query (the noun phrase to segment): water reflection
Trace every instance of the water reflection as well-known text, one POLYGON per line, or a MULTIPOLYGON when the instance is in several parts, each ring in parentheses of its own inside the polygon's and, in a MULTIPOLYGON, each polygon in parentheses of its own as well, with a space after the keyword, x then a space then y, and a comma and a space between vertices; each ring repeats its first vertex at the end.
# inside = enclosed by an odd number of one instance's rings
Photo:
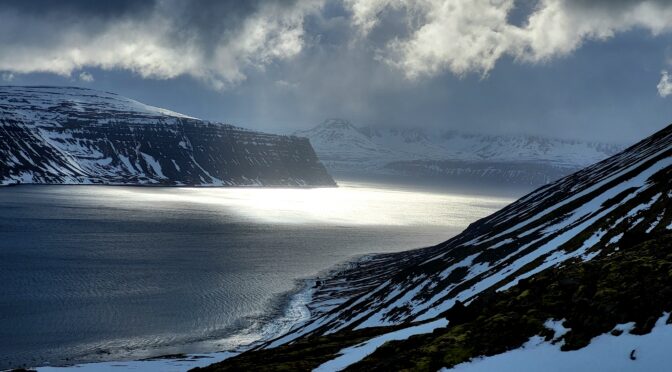
POLYGON ((359 254, 397 251, 436 244, 451 237, 471 223, 510 202, 506 198, 453 195, 345 182, 339 189, 305 189, 159 188, 88 186, 27 186, 0 189, 0 369, 26 364, 64 363, 144 357, 169 353, 217 351, 234 343, 259 336, 257 327, 283 309, 280 295, 295 288, 295 279, 311 276, 359 254))
POLYGON ((170 189, 136 188, 106 188, 99 190, 101 194, 108 195, 111 200, 149 204, 154 203, 195 203, 207 205, 209 209, 221 209, 229 213, 234 213, 242 218, 260 222, 278 224, 323 224, 397 226, 425 225, 454 227, 466 225, 511 201, 506 197, 462 195, 412 191, 378 187, 374 185, 355 183, 341 183, 339 188, 287 189, 279 188, 270 189, 248 188, 174 188, 170 189))

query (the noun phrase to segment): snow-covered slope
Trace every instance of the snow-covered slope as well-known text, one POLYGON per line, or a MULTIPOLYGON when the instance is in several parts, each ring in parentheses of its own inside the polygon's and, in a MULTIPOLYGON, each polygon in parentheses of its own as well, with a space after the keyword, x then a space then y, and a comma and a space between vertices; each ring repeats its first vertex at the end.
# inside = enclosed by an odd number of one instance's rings
POLYGON ((445 132, 415 129, 398 129, 367 127, 358 127, 343 119, 330 119, 312 129, 294 133, 300 136, 309 138, 320 158, 331 172, 338 174, 396 174, 412 176, 453 178, 457 177, 498 182, 503 181, 528 185, 542 185, 601 160, 622 150, 622 146, 600 143, 572 140, 552 139, 533 136, 500 136, 458 133, 454 131, 445 132))
POLYGON ((115 94, 79 88, 0 86, 0 185, 23 183, 74 183, 196 185, 335 185, 317 158, 307 139, 254 132, 225 124, 204 121, 144 104, 115 94))
POLYGON ((367 341, 411 327, 446 318, 449 326, 387 344, 351 361, 354 370, 386 369, 398 363, 410 363, 410 369, 434 370, 455 365, 480 355, 492 355, 521 346, 530 338, 539 335, 569 351, 579 349, 590 343, 592 338, 611 331, 619 335, 618 324, 634 322, 633 334, 647 334, 664 313, 672 311, 672 146, 672 125, 614 156, 534 191, 498 212, 474 223, 453 239, 433 247, 400 253, 369 257, 322 281, 310 306, 311 319, 258 351, 244 354, 221 365, 222 369, 245 365, 247 358, 277 358, 286 366, 320 365, 336 359, 355 345, 372 345, 367 341), (554 336, 552 330, 562 328, 556 324, 564 324, 566 334, 554 336), (290 364, 299 358, 311 361, 303 364, 290 364))
MULTIPOLYGON (((666 324, 670 314, 663 314, 650 333, 643 335, 627 334, 615 335, 610 333, 599 336, 592 340, 590 344, 582 349, 570 352, 561 350, 561 344, 548 341, 538 336, 533 337, 518 349, 511 350, 491 357, 480 358, 457 365, 452 371, 466 372, 523 372, 527 371, 562 372, 568 371, 579 372, 612 371, 626 372, 663 371, 668 369, 670 358, 669 349, 672 338, 672 326, 666 324)), ((636 324, 630 323, 619 325, 615 329, 626 331, 633 329, 636 324)), ((559 325, 562 332, 570 331, 559 325)), ((451 371, 443 368, 441 372, 451 371)))

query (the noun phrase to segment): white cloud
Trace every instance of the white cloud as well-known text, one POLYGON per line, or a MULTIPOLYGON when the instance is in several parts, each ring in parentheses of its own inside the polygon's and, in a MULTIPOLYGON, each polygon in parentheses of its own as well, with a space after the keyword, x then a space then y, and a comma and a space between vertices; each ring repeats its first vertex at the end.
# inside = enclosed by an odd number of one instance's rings
POLYGON ((14 80, 15 76, 13 73, 5 72, 3 72, 1 76, 2 80, 6 82, 10 82, 14 80))
POLYGON ((130 70, 146 78, 167 79, 186 74, 208 82, 217 89, 225 89, 246 79, 245 70, 251 68, 263 68, 274 61, 293 57, 302 50, 304 33, 303 22, 305 16, 320 9, 323 0, 302 1, 288 7, 280 3, 261 3, 256 11, 246 16, 239 27, 222 30, 220 35, 214 35, 214 43, 205 45, 199 39, 198 30, 179 30, 179 40, 175 36, 180 14, 175 13, 176 3, 171 0, 160 0, 154 12, 139 20, 124 19, 95 27, 96 32, 87 32, 86 21, 68 23, 52 17, 23 16, 19 17, 11 11, 0 12, 0 35, 13 35, 30 23, 31 39, 0 37, 0 70, 22 73, 47 72, 69 76, 75 71, 87 67, 130 70))
POLYGON ((82 72, 79 74, 79 78, 81 81, 89 83, 94 81, 94 79, 93 75, 87 72, 82 72))
MULTIPOLYGON (((124 17, 100 23, 97 19, 83 16, 67 20, 41 14, 20 14, 8 8, 0 8, 0 70, 15 73, 48 72, 68 76, 84 68, 122 69, 134 72, 145 78, 167 79, 186 74, 205 81, 218 89, 226 89, 245 80, 251 69, 262 70, 276 61, 291 59, 301 53, 306 43, 304 21, 307 16, 320 13, 326 0, 278 1, 249 1, 244 14, 220 20, 216 13, 213 22, 197 27, 203 14, 182 14, 190 3, 177 0, 158 0, 143 17, 124 17)), ((633 28, 647 29, 654 35, 672 30, 672 2, 661 0, 540 0, 522 25, 509 23, 509 14, 516 5, 516 0, 340 0, 351 13, 350 21, 364 38, 384 21, 385 16, 405 17, 406 28, 382 45, 374 45, 377 59, 402 70, 406 77, 432 76, 447 71, 460 75, 471 73, 487 75, 502 56, 510 56, 520 62, 537 63, 570 54, 588 40, 603 40, 633 28)), ((223 2, 204 2, 205 14, 223 2)))
POLYGON ((387 7, 398 8, 405 6, 406 2, 401 0, 397 1, 389 0, 344 0, 345 5, 351 9, 353 18, 353 23, 357 26, 363 34, 367 34, 372 29, 379 23, 379 19, 378 15, 387 7))
POLYGON ((613 37, 616 33, 638 28, 649 30, 654 35, 670 31, 672 27, 672 1, 617 1, 551 0, 540 0, 524 24, 519 26, 509 23, 507 16, 515 5, 513 0, 345 0, 352 13, 353 21, 364 35, 379 23, 387 8, 405 11, 411 26, 410 36, 394 39, 380 50, 379 59, 402 69, 408 78, 437 74, 447 70, 459 75, 473 72, 487 74, 502 56, 509 55, 519 61, 535 63, 570 54, 588 40, 603 40, 613 37))
POLYGON ((663 70, 661 73, 661 78, 658 84, 657 83, 657 88, 658 92, 661 97, 666 97, 672 94, 672 76, 668 75, 668 71, 663 70))

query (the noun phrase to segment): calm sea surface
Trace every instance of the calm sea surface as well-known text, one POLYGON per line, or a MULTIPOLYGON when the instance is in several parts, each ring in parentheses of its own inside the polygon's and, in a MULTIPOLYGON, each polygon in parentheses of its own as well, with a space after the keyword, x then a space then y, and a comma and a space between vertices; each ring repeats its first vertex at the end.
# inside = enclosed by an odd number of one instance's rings
POLYGON ((460 195, 369 184, 343 183, 336 189, 165 188, 88 186, 20 186, 0 189, 0 368, 148 357, 162 354, 217 351, 251 341, 269 331, 261 326, 281 315, 287 305, 287 294, 297 289, 298 279, 311 277, 360 254, 397 251, 436 244, 451 237, 475 220, 489 214, 509 203, 511 198, 460 195))

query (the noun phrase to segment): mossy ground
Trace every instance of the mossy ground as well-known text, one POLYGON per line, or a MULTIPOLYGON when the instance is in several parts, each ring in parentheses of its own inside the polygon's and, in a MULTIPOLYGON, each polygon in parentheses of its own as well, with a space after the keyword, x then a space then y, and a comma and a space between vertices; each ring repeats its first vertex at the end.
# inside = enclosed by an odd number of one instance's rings
MULTIPOLYGON (((564 327, 572 329, 564 336, 562 350, 573 350, 587 346, 592 338, 611 331, 618 323, 635 322, 633 333, 642 334, 649 332, 663 312, 672 310, 672 234, 640 237, 622 243, 621 249, 586 262, 572 261, 540 273, 501 293, 485 292, 467 307, 459 305, 442 315, 450 320, 449 327, 435 330, 432 334, 418 335, 403 341, 388 342, 364 360, 350 367, 350 370, 390 370, 435 371, 442 367, 449 367, 478 356, 498 354, 519 347, 535 334, 551 338, 552 332, 543 326, 548 319, 565 320, 564 327)), ((327 336, 306 338, 293 344, 267 350, 252 351, 200 370, 209 371, 246 370, 293 371, 309 370, 334 357, 340 349, 356 344, 393 328, 373 328, 360 331, 346 331, 327 336)))

